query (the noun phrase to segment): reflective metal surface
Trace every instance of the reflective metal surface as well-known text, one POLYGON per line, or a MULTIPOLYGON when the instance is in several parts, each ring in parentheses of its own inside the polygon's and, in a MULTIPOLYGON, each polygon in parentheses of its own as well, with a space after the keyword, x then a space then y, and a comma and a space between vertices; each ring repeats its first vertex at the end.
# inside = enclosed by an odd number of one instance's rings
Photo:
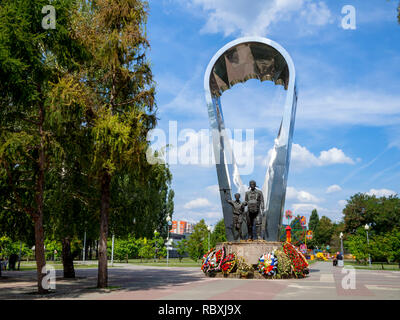
POLYGON ((290 157, 296 110, 297 100, 296 80, 294 64, 290 56, 285 49, 275 42, 269 39, 260 37, 244 37, 230 42, 218 51, 211 60, 207 68, 204 79, 204 87, 210 124, 213 134, 213 147, 220 190, 220 195, 226 230, 227 240, 232 241, 234 237, 232 228, 233 220, 231 207, 227 201, 224 191, 228 191, 230 200, 232 193, 240 192, 242 196, 247 188, 242 182, 228 138, 226 134, 220 97, 222 93, 237 83, 246 81, 250 79, 269 80, 278 85, 282 85, 287 90, 282 120, 278 135, 275 140, 274 149, 268 167, 262 190, 265 198, 265 207, 266 223, 263 223, 263 239, 271 241, 277 241, 281 224, 284 206, 290 157))

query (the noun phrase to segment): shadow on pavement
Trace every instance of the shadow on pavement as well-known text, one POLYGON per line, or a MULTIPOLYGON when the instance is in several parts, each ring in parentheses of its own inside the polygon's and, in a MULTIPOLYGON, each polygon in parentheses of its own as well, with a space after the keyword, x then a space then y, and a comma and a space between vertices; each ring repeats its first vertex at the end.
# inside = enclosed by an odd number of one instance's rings
POLYGON ((105 294, 121 290, 127 291, 150 290, 165 288, 171 286, 180 286, 204 280, 204 276, 199 269, 193 268, 170 269, 154 267, 156 268, 115 268, 109 269, 109 278, 108 283, 111 289, 97 289, 97 269, 76 269, 76 273, 77 279, 66 279, 62 278, 62 270, 56 270, 56 291, 45 295, 36 294, 36 272, 24 272, 24 274, 18 274, 18 278, 13 275, 8 277, 8 279, 0 280, 0 299, 48 299, 55 298, 70 299, 79 298, 87 294, 105 294))

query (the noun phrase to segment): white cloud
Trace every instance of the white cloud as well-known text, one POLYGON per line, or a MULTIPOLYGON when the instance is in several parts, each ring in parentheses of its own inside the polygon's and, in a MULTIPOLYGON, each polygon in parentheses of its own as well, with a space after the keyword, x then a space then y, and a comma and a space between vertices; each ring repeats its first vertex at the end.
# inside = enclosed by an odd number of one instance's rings
POLYGON ((344 154, 344 152, 340 149, 334 148, 332 148, 327 151, 322 151, 320 154, 319 158, 318 158, 320 166, 332 164, 337 164, 341 163, 354 164, 354 161, 350 158, 344 154))
POLYGON ((347 203, 347 200, 340 200, 339 199, 338 204, 340 207, 345 207, 347 203))
POLYGON ((312 122, 314 127, 333 127, 339 125, 359 125, 382 126, 391 126, 400 124, 400 100, 398 94, 396 94, 374 90, 361 90, 357 88, 326 88, 314 87, 314 89, 304 90, 299 101, 299 110, 296 121, 296 126, 303 127, 308 126, 312 122))
MULTIPOLYGON (((336 164, 353 164, 356 162, 346 155, 342 150, 335 147, 330 149, 326 151, 321 151, 318 157, 311 152, 305 147, 295 143, 292 144, 291 159, 291 167, 295 170, 301 170, 306 168, 326 166, 336 164)), ((257 156, 256 158, 260 165, 266 166, 269 162, 270 157, 272 153, 272 149, 269 149, 267 157, 263 157, 257 156)))
POLYGON ((215 195, 219 195, 220 191, 219 189, 219 185, 212 185, 207 187, 206 186, 206 190, 211 193, 215 195))
POLYGON ((213 227, 219 220, 223 218, 222 210, 218 211, 214 210, 206 211, 198 211, 186 210, 183 212, 178 212, 174 215, 174 219, 187 221, 188 222, 194 224, 198 223, 201 219, 204 219, 207 225, 210 225, 213 229, 213 227))
POLYGON ((321 151, 318 157, 312 153, 305 147, 298 144, 293 144, 292 149, 291 157, 291 161, 293 165, 296 169, 301 169, 316 166, 324 166, 336 164, 353 164, 355 163, 350 157, 346 156, 344 152, 340 149, 334 147, 326 151, 321 151))
POLYGON ((306 216, 308 222, 311 214, 312 210, 316 209, 320 217, 325 216, 326 216, 335 222, 339 222, 342 217, 342 215, 341 211, 336 208, 334 209, 330 209, 318 206, 317 204, 311 203, 296 203, 291 206, 295 215, 302 215, 306 216))
POLYGON ((188 5, 197 15, 200 8, 207 21, 200 32, 206 33, 222 33, 226 36, 235 34, 246 35, 256 35, 265 36, 272 26, 283 21, 293 21, 303 27, 304 25, 315 26, 322 26, 332 22, 332 16, 330 11, 325 2, 321 1, 316 3, 310 0, 257 0, 252 1, 250 6, 248 0, 191 0, 187 1, 177 0, 188 5))
POLYGON ((184 208, 187 209, 202 208, 211 206, 211 204, 209 200, 205 198, 198 198, 193 200, 192 200, 188 202, 184 205, 184 208))
POLYGON ((330 186, 326 189, 326 193, 329 193, 327 194, 337 192, 342 190, 342 189, 339 185, 335 184, 330 186))
POLYGON ((286 199, 291 200, 296 200, 302 202, 318 202, 321 200, 317 198, 317 197, 306 191, 299 191, 292 187, 287 187, 286 194, 286 199))
POLYGON ((366 194, 371 196, 374 195, 377 197, 389 197, 391 195, 395 195, 398 193, 392 190, 386 189, 370 189, 366 194))

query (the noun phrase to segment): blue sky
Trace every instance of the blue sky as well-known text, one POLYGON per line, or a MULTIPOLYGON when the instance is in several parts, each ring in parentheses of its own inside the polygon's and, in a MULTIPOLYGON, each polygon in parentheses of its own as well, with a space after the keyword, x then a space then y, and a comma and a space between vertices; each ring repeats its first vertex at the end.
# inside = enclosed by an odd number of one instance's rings
MULTIPOLYGON (((147 31, 151 46, 149 56, 157 85, 157 98, 159 126, 168 136, 170 121, 176 121, 178 133, 187 128, 198 132, 209 127, 203 88, 204 73, 210 59, 223 45, 241 36, 255 35, 267 37, 281 44, 291 55, 296 68, 299 94, 285 208, 309 217, 312 208, 317 208, 320 216, 325 215, 335 221, 340 220, 346 199, 359 191, 379 195, 400 193, 400 27, 397 23, 397 1, 370 0, 322 1, 300 0, 253 0, 150 0, 150 14, 147 26, 147 31), (356 10, 356 30, 346 30, 341 27, 343 5, 352 5, 356 10)), ((250 80, 245 83, 236 85, 221 96, 226 126, 232 129, 254 129, 254 171, 249 175, 241 175, 244 183, 254 178, 262 186, 266 169, 265 160, 276 136, 280 121, 282 101, 285 93, 282 87, 267 81, 250 80)), ((213 165, 178 164, 170 164, 175 192, 175 207, 174 218, 196 222, 204 218, 208 224, 215 224, 222 216, 217 184, 216 170, 213 165)), ((179 142, 177 148, 181 147, 185 142, 179 142)))

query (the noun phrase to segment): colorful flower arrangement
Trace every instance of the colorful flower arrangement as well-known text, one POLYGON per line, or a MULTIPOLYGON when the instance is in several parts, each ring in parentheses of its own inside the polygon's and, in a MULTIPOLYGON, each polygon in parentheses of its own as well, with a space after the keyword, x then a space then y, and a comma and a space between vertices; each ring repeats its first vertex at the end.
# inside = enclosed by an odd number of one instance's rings
POLYGON ((257 268, 261 274, 269 276, 274 276, 277 274, 277 270, 278 260, 275 256, 273 251, 272 253, 268 253, 261 256, 258 263, 257 268))
MULTIPOLYGON (((272 278, 289 278, 294 276, 298 278, 303 278, 309 273, 309 266, 305 256, 301 253, 299 249, 289 242, 284 242, 281 249, 274 250, 272 253, 263 254, 259 259, 256 270, 263 275, 272 278)), ((203 256, 201 270, 206 274, 214 274, 220 272, 226 276, 229 274, 236 272, 237 276, 246 278, 250 276, 253 277, 255 269, 252 265, 246 263, 244 259, 235 253, 226 254, 226 250, 223 246, 221 249, 217 250, 213 248, 203 256)))
POLYGON ((290 258, 286 255, 282 248, 274 251, 274 255, 278 260, 277 272, 277 276, 276 277, 280 279, 283 278, 290 278, 292 274, 292 266, 290 258))
POLYGON ((328 261, 328 260, 325 255, 321 252, 319 252, 316 254, 316 258, 319 260, 324 261, 328 261))
POLYGON ((283 244, 283 250, 287 256, 288 256, 291 261, 292 268, 294 273, 297 277, 304 277, 307 273, 308 275, 308 269, 309 265, 304 256, 295 246, 290 243, 287 242, 283 244))
POLYGON ((252 265, 248 264, 243 257, 237 257, 237 271, 242 278, 246 278, 255 273, 252 265))
POLYGON ((226 256, 223 260, 221 265, 221 269, 222 273, 227 274, 231 273, 235 268, 237 264, 237 255, 234 253, 230 253, 232 254, 226 255, 226 256))
POLYGON ((201 269, 203 272, 207 272, 209 266, 209 262, 215 250, 213 247, 211 250, 210 250, 205 254, 204 255, 202 261, 201 269))
POLYGON ((222 248, 216 251, 214 248, 212 249, 207 253, 203 256, 203 260, 202 264, 201 269, 204 273, 211 272, 216 272, 220 270, 221 269, 221 265, 225 257, 225 249, 223 246, 222 248))

